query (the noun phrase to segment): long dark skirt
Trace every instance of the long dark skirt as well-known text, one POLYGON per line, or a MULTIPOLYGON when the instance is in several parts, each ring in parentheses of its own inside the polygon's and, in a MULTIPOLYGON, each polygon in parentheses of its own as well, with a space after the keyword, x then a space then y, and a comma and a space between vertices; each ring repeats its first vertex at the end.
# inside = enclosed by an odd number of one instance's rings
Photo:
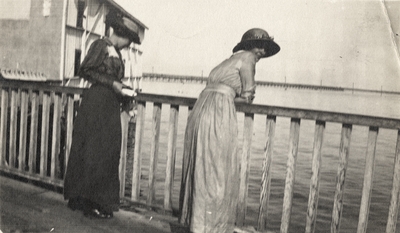
POLYGON ((84 198, 105 207, 117 210, 119 202, 119 165, 121 141, 120 103, 115 93, 109 88, 99 85, 94 85, 89 89, 84 92, 80 107, 74 123, 71 150, 64 182, 64 199, 70 199, 80 197, 84 198))

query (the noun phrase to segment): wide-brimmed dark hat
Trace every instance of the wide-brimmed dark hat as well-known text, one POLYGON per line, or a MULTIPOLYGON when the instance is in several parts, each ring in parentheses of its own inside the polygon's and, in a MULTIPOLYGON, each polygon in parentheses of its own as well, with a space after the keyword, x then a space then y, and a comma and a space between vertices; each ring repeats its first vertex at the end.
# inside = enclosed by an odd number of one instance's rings
POLYGON ((263 57, 263 58, 275 55, 276 54, 280 51, 280 47, 275 41, 274 43, 274 38, 270 36, 269 35, 266 31, 260 28, 254 28, 249 30, 244 33, 241 40, 233 49, 233 53, 234 53, 240 50, 244 50, 250 46, 251 45, 257 43, 257 44, 261 42, 262 45, 265 49, 266 54, 263 57))
POLYGON ((139 28, 137 24, 135 22, 128 18, 119 14, 114 11, 112 11, 107 14, 106 20, 114 30, 121 32, 125 35, 133 42, 137 44, 141 44, 141 41, 139 35, 138 37, 139 32, 139 28))

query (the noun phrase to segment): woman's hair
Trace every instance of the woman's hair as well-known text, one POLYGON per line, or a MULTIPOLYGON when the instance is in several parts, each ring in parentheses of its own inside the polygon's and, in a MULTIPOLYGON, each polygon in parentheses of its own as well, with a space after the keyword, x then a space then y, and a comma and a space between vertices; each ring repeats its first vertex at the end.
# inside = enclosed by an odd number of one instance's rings
POLYGON ((113 30, 114 34, 115 34, 120 37, 129 38, 131 37, 129 32, 123 28, 119 27, 121 26, 115 25, 113 28, 113 30))
POLYGON ((263 40, 251 40, 243 42, 242 41, 243 45, 242 46, 243 50, 247 50, 248 51, 253 49, 254 48, 258 48, 263 49, 261 48, 267 49, 267 46, 265 41, 263 40))
POLYGON ((124 31, 122 20, 122 15, 119 14, 115 11, 111 11, 107 14, 106 18, 106 22, 112 27, 115 34, 121 37, 127 37, 127 34, 125 29, 124 31))

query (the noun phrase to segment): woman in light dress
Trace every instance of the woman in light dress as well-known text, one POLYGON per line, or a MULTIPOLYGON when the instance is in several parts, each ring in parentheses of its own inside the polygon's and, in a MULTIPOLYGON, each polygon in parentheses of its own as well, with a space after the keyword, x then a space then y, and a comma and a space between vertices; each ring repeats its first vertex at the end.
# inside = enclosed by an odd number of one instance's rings
POLYGON ((237 157, 238 131, 235 103, 244 103, 251 104, 254 98, 256 86, 254 77, 256 64, 260 59, 274 55, 280 51, 279 45, 275 43, 265 30, 258 28, 253 28, 244 33, 240 42, 234 47, 232 56, 221 63, 211 71, 205 88, 201 93, 194 106, 189 116, 185 134, 182 177, 179 205, 180 214, 179 219, 180 223, 189 227, 191 232, 213 232, 218 233, 233 232, 235 224, 237 199, 239 188, 239 162, 237 157))

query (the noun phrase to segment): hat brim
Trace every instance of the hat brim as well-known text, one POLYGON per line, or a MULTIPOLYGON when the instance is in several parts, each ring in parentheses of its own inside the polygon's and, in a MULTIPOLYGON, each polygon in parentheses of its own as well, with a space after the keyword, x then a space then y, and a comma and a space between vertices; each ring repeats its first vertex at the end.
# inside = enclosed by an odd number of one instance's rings
POLYGON ((129 38, 132 42, 140 45, 141 43, 140 37, 134 32, 129 31, 128 34, 129 38))
POLYGON ((121 30, 125 31, 126 35, 128 36, 129 40, 135 43, 140 45, 141 43, 140 37, 139 37, 137 33, 128 28, 127 26, 122 23, 118 23, 118 27, 122 28, 121 29, 121 30))
POLYGON ((106 18, 106 22, 108 22, 113 29, 123 33, 130 41, 135 43, 137 44, 141 44, 141 40, 137 32, 138 30, 139 29, 135 28, 134 22, 130 22, 131 20, 125 17, 121 17, 117 15, 118 14, 114 12, 110 12, 107 16, 106 18), (130 26, 128 28, 127 24, 128 25, 130 26))
POLYGON ((264 42, 264 48, 266 48, 266 53, 262 58, 268 57, 272 56, 276 54, 280 51, 280 47, 277 43, 272 40, 267 40, 263 39, 265 40, 249 40, 243 41, 237 44, 233 49, 233 53, 234 53, 240 50, 244 50, 247 46, 249 44, 256 41, 260 41, 264 42))

